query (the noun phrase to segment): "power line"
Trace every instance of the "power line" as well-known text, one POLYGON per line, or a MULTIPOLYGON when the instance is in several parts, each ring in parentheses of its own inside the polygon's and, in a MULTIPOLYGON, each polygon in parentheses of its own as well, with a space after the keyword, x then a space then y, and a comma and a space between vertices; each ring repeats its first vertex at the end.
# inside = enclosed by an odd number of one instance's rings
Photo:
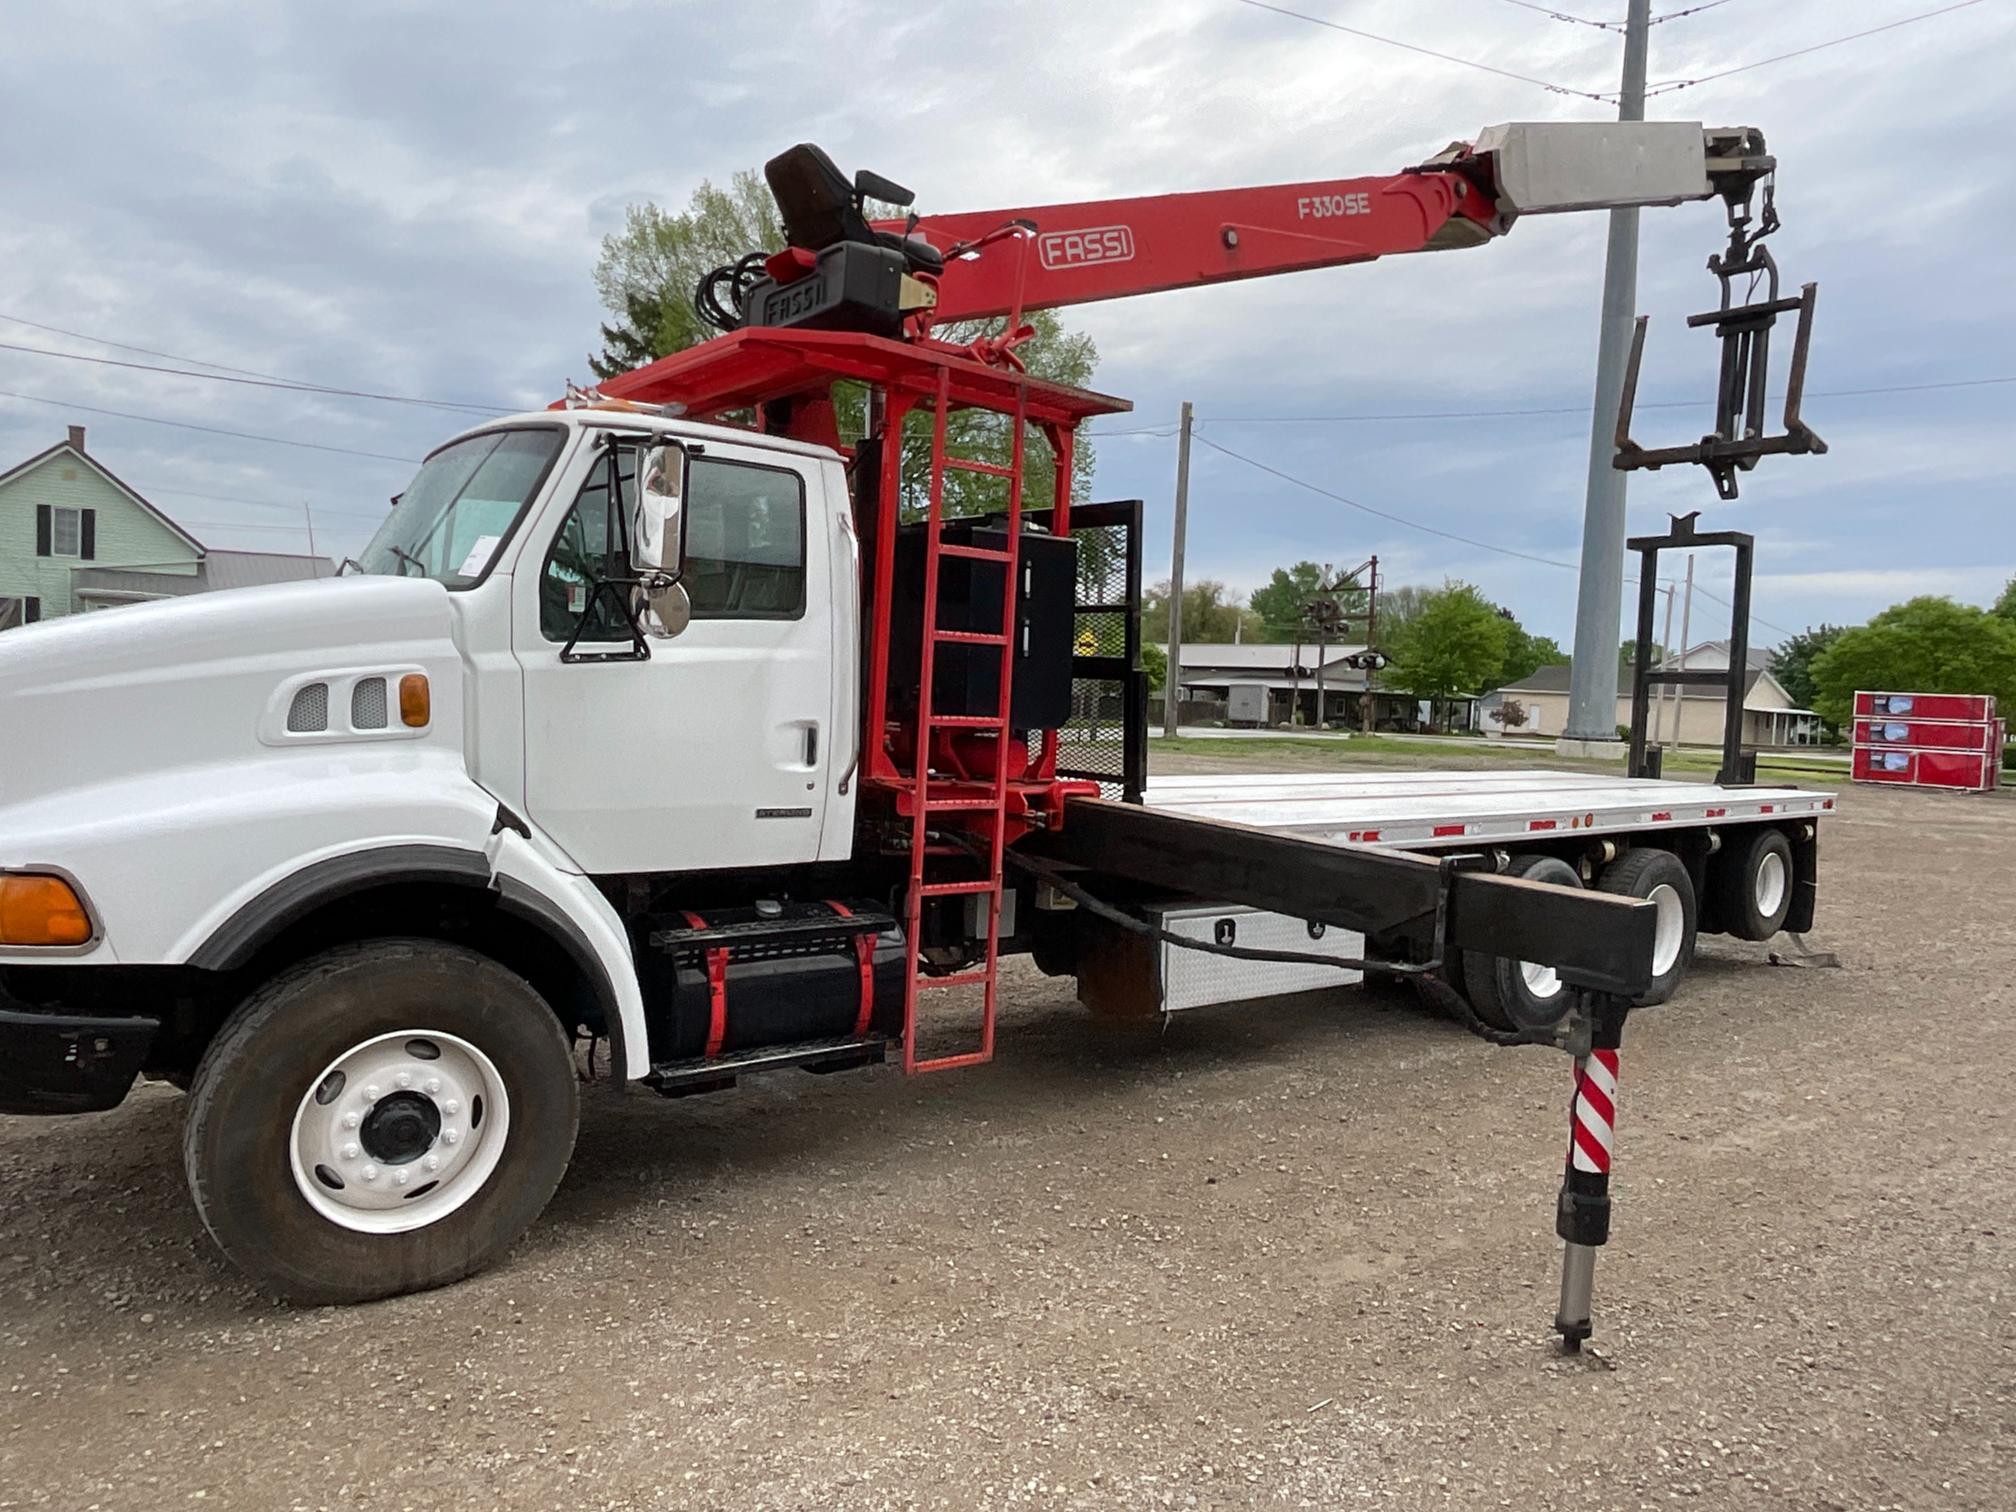
POLYGON ((0 390, 0 397, 78 412, 159 425, 232 438, 264 442, 317 451, 416 465, 422 460, 282 437, 226 429, 131 412, 125 412, 0 390))
MULTIPOLYGON (((244 498, 240 496, 225 496, 171 488, 151 487, 140 491, 149 496, 159 494, 255 507, 284 510, 298 515, 304 504, 244 498)), ((386 511, 362 511, 320 506, 307 506, 313 508, 316 515, 342 516, 383 521, 386 511)))
MULTIPOLYGON (((1539 14, 1560 22, 1580 25, 1621 34, 1626 30, 1626 23, 1585 17, 1565 12, 1533 0, 1502 0, 1502 2, 1539 14)), ((1705 0, 1701 3, 1652 17, 1648 24, 1652 25, 1693 15, 1727 4, 1730 0, 1705 0)))
MULTIPOLYGON (((266 380, 272 384, 348 396, 351 391, 261 371, 239 368, 202 359, 124 343, 103 337, 59 327, 0 312, 0 320, 56 335, 173 362, 184 362, 250 379, 266 380)), ((510 407, 485 406, 453 401, 401 398, 397 396, 357 395, 361 397, 382 398, 443 408, 475 410, 488 413, 511 413, 510 407)), ((43 352, 41 348, 13 348, 17 350, 43 352)), ((47 353, 47 355, 72 356, 66 353, 47 353)))
POLYGON ((1586 26, 1619 33, 1624 30, 1624 23, 1593 19, 1567 13, 1546 5, 1537 3, 1533 0, 1501 0, 1507 4, 1539 14, 1555 21, 1586 26))
POLYGON ((1552 93, 1586 99, 1599 103, 1614 103, 1614 92, 1608 95, 1562 86, 1543 79, 1378 34, 1260 0, 1235 0, 1240 4, 1263 10, 1373 42, 1539 87, 1552 93))
POLYGON ((1951 4, 1822 42, 1695 77, 1661 83, 1647 90, 1648 97, 1669 93, 1720 79, 1883 33, 1980 4, 1983 0, 1957 0, 1951 4))
POLYGON ((0 341, 0 350, 121 369, 190 378, 206 381, 298 393, 379 401, 491 416, 509 414, 510 410, 416 397, 347 389, 316 384, 205 372, 87 355, 0 341))
POLYGON ((1574 564, 1557 559, 1544 557, 1444 530, 1368 505, 1312 483, 1228 448, 1202 435, 1195 435, 1193 439, 1224 455, 1282 480, 1360 511, 1400 525, 1480 549, 1545 565, 1577 570, 1574 564))
MULTIPOLYGON (((1394 412, 1327 415, 1241 415, 1200 417, 1198 423, 1239 424, 1338 423, 1587 415, 1592 406, 1585 404, 1572 406, 1419 412, 1394 412)), ((2016 376, 2006 376, 1806 392, 1805 399, 1857 397, 2016 384, 2016 376)), ((1638 410, 1704 408, 1714 401, 1678 400, 1674 401, 1640 401, 1633 407, 1638 410)), ((1784 396, 1773 395, 1773 403, 1784 396)))
MULTIPOLYGON (((1193 434, 1193 439, 1227 456, 1284 481, 1358 510, 1409 528, 1497 554, 1572 571, 1579 571, 1579 565, 1564 560, 1537 555, 1433 527, 1399 515, 1367 505, 1227 448, 1205 436, 1193 434)), ((1752 612, 1751 619, 1757 623, 1786 635, 1794 634, 1752 612)), ((1731 607, 1696 584, 1696 591, 1731 607)))

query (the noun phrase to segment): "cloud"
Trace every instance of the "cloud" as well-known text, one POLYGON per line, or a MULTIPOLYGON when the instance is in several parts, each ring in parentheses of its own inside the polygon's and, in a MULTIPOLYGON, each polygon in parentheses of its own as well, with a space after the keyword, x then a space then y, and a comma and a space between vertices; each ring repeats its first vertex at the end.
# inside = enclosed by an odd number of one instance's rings
MULTIPOLYGON (((914 185, 926 209, 982 208, 1394 171, 1496 120, 1597 118, 1602 107, 1220 0, 913 6, 874 0, 785 5, 592 4, 557 25, 550 5, 498 0, 481 11, 370 0, 337 8, 195 0, 173 7, 22 9, 0 54, 0 136, 27 145, 1 165, 0 312, 248 368, 385 391, 534 406, 585 373, 600 317, 588 276, 599 238, 640 198, 672 203, 801 139, 914 185)), ((1089 307, 1069 316, 1100 342, 1099 387, 1136 398, 1135 425, 1169 428, 1187 397, 1222 444, 1379 508, 1514 550, 1574 558, 1589 440, 1578 415, 1235 427, 1228 418, 1587 405, 1605 230, 1600 216, 1532 218, 1489 247, 1089 307)), ((2016 18, 1987 6, 1665 97, 1654 114, 1763 124, 1781 158, 1777 255, 1790 282, 1822 282, 1813 388, 1868 387, 2010 372, 2016 289, 2001 271, 2016 225, 2004 74, 2016 18)), ((1760 614, 1843 618, 1881 607, 1878 575, 2016 559, 2016 513, 1998 454, 2015 391, 1816 400, 1808 413, 1835 449, 1828 459, 1767 459, 1734 507, 1713 504, 1704 479, 1676 472, 1631 480, 1633 530, 1688 508, 1761 535, 1760 614)), ((1572 576, 1368 517, 1199 449, 1189 569, 1251 587, 1282 561, 1383 558, 1392 581, 1468 577, 1565 642, 1573 613, 1572 576)), ((119 473, 226 544, 298 547, 305 503, 325 549, 355 550, 406 467, 89 416, 93 445, 119 473)), ((438 412, 172 380, 0 354, 0 389, 402 456, 421 455, 462 423, 438 412)), ((1336 12, 1350 24, 1586 89, 1614 86, 1616 38, 1511 8, 1361 0, 1336 12)), ((1694 399, 1712 392, 1713 342, 1680 322, 1715 295, 1702 259, 1722 241, 1717 207, 1646 212, 1638 304, 1654 317, 1645 396, 1694 399)), ((1827 18, 1803 7, 1725 6, 1656 29, 1653 76, 1690 76, 1813 42, 1827 18)), ((1140 436, 1100 444, 1099 492, 1150 501, 1150 575, 1166 560, 1174 440, 1140 436)), ((0 462, 30 454, 62 435, 63 410, 0 400, 0 462)), ((1699 411, 1644 413, 1648 438, 1698 434, 1699 411)), ((29 343, 104 350, 28 332, 29 343)))

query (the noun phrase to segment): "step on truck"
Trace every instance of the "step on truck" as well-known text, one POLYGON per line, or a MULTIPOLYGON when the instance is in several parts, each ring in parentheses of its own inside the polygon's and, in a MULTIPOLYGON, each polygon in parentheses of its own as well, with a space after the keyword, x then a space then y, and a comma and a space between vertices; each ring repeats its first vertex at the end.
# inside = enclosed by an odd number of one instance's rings
MULTIPOLYGON (((1161 1013, 1375 973, 1407 978, 1487 1038, 1574 1048, 1585 1113, 1630 1005, 1669 994, 1701 929, 1757 936, 1810 921, 1822 796, 1764 789, 1534 774, 1149 780, 1140 605, 1141 505, 1073 501, 1077 429, 1126 402, 1030 377, 1015 355, 1027 309, 1491 240, 1521 213, 1724 197, 1737 227, 1770 163, 1756 133, 1657 123, 1638 128, 1506 127, 1394 177, 871 224, 867 202, 908 203, 907 191, 800 146, 768 165, 791 244, 710 273, 696 297, 724 334, 544 410, 482 424, 438 446, 340 577, 48 621, 0 639, 0 1112, 70 1114, 113 1108, 143 1075, 187 1090, 182 1157, 198 1214, 223 1254, 264 1290, 303 1303, 348 1303, 451 1282, 489 1263, 537 1217, 571 1159, 584 1069, 673 1096, 726 1088, 762 1069, 960 1068, 992 1057, 1003 956, 1026 954, 1101 1011, 1161 1013), (985 412, 1003 447, 962 455, 947 419, 985 412), (997 334, 961 345, 933 334, 946 321, 991 317, 997 334)), ((1567 1337, 1586 1333, 1586 1261, 1602 1238, 1605 1176, 1574 1156, 1558 1226, 1571 1245, 1567 1337)), ((1762 440, 1733 424, 1711 460, 1736 469, 1762 440)))

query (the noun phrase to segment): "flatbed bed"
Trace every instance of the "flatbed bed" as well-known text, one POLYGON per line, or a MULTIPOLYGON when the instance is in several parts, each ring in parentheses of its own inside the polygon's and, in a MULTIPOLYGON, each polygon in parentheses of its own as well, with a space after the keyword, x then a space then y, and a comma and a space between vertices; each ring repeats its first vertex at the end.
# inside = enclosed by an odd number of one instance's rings
POLYGON ((1820 815, 1833 811, 1836 796, 1830 791, 1778 786, 1731 787, 1666 779, 1635 779, 1599 773, 1524 769, 1507 771, 1448 770, 1266 774, 1211 774, 1156 777, 1146 787, 1146 806, 1172 814, 1232 822, 1333 843, 1374 844, 1404 849, 1445 849, 1460 845, 1524 842, 1573 834, 1629 834, 1820 815))

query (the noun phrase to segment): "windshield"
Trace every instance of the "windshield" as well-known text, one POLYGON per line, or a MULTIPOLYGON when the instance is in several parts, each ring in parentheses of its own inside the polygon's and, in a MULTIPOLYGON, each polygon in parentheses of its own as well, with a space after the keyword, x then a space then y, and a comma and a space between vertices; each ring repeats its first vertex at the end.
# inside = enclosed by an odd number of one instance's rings
POLYGON ((471 586, 484 575, 502 543, 508 538, 566 438, 563 428, 543 426, 481 434, 445 447, 427 460, 355 564, 366 574, 428 577, 452 589, 471 586))

